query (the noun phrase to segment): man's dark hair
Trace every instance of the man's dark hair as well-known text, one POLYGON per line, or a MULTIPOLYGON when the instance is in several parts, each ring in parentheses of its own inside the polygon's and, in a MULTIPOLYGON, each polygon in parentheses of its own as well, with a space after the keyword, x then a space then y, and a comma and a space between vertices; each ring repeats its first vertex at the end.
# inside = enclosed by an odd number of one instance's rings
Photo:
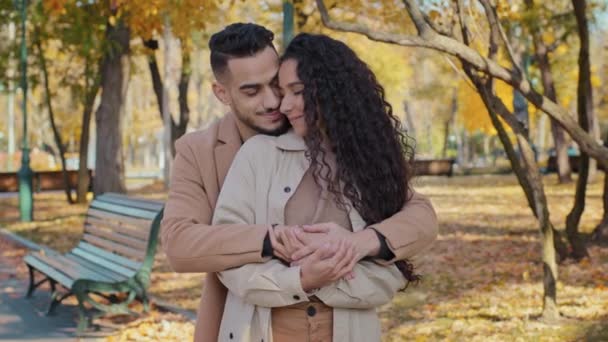
POLYGON ((237 58, 251 56, 259 52, 267 47, 275 48, 272 42, 274 38, 274 34, 269 30, 262 26, 251 23, 234 23, 224 28, 223 30, 212 35, 209 41, 209 47, 211 51, 210 59, 210 63, 214 74, 217 78, 225 72, 228 62, 232 58, 237 58))

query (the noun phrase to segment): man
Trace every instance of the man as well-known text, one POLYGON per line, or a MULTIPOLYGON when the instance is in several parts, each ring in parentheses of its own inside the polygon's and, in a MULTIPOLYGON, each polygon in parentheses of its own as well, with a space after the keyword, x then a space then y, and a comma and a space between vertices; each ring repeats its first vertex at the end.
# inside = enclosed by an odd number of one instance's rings
POLYGON ((307 245, 296 256, 288 254, 281 238, 295 232, 293 227, 276 226, 274 230, 278 234, 269 234, 269 227, 265 225, 210 225, 215 205, 226 175, 235 155, 244 141, 256 134, 279 135, 289 128, 286 119, 278 110, 280 103, 276 85, 280 59, 272 43, 273 33, 262 27, 254 24, 233 24, 212 36, 210 41, 211 63, 216 81, 213 85, 213 92, 219 100, 230 108, 231 112, 203 131, 188 134, 176 142, 176 154, 161 233, 162 246, 172 267, 178 272, 207 272, 195 333, 195 341, 216 341, 227 291, 214 273, 251 263, 265 262, 274 256, 287 261, 304 258, 328 241, 344 236, 354 243, 360 253, 386 263, 411 257, 434 241, 437 233, 437 222, 432 206, 426 198, 415 193, 400 212, 388 219, 356 233, 352 233, 333 223, 327 223, 305 228, 308 233, 298 232, 307 245))

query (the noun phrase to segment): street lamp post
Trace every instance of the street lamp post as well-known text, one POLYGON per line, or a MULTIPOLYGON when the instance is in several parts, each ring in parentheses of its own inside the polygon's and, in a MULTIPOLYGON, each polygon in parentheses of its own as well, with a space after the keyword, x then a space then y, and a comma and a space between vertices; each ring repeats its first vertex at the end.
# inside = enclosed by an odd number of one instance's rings
POLYGON ((294 5, 292 0, 284 0, 283 3, 283 50, 285 50, 287 46, 292 39, 294 35, 294 5))
POLYGON ((30 166, 30 151, 28 141, 27 126, 27 92, 28 88, 27 79, 27 55, 26 32, 27 8, 27 0, 15 0, 15 6, 20 11, 21 17, 21 47, 20 51, 21 73, 21 87, 23 96, 22 101, 23 125, 22 152, 21 167, 18 172, 19 188, 19 201, 21 221, 32 222, 33 214, 33 201, 32 186, 33 172, 30 166))

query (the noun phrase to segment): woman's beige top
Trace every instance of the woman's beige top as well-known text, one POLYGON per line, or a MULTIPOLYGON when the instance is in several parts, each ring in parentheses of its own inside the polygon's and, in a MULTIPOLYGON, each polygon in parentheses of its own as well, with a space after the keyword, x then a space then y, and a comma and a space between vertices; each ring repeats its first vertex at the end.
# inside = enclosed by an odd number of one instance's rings
MULTIPOLYGON (((214 212, 213 224, 241 223, 258 224, 286 224, 285 208, 310 166, 305 156, 306 146, 301 138, 291 132, 278 137, 258 135, 248 140, 238 152, 225 181, 214 212)), ((250 264, 219 273, 220 280, 229 289, 219 335, 219 341, 271 341, 271 308, 287 306, 310 301, 301 286, 299 266, 287 267, 277 260, 271 260, 265 263, 250 264)), ((372 262, 361 261, 355 267, 353 280, 341 280, 319 290, 315 294, 322 302, 334 308, 333 325, 333 342, 367 342, 380 340, 380 324, 375 308, 389 302, 398 290, 405 285, 404 278, 394 265, 382 266, 372 262)), ((355 210, 349 209, 348 216, 354 232, 365 228, 365 223, 355 210)), ((328 196, 321 196, 320 202, 325 202, 328 196)))

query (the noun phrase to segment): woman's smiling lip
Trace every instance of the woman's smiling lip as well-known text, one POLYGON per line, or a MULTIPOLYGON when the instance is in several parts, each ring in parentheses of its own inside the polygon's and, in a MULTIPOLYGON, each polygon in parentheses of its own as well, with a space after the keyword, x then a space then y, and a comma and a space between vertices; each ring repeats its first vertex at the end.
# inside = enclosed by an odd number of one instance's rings
POLYGON ((291 121, 289 122, 294 121, 303 117, 305 116, 303 115, 298 115, 300 116, 292 117, 288 117, 288 120, 291 121))

